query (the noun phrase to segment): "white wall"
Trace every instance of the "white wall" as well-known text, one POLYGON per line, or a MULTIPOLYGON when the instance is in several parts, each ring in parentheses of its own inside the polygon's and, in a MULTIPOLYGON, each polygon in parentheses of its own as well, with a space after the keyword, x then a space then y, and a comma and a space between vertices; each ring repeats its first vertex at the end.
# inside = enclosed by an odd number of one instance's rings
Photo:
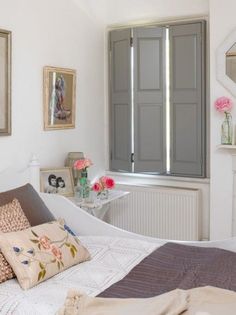
POLYGON ((211 71, 210 75, 211 95, 211 214, 210 221, 211 239, 221 239, 231 237, 232 229, 232 197, 233 185, 232 162, 232 157, 228 152, 217 149, 217 146, 220 142, 220 128, 223 118, 222 116, 215 111, 213 105, 216 98, 224 95, 230 97, 234 102, 233 116, 235 124, 236 110, 236 100, 216 79, 216 51, 218 47, 236 26, 235 12, 236 10, 236 2, 233 0, 227 0, 223 1, 219 0, 210 0, 209 4, 210 14, 210 65, 211 71))
POLYGON ((63 165, 66 154, 70 151, 82 151, 96 163, 91 169, 91 174, 104 170, 104 131, 103 127, 104 123, 104 28, 103 24, 95 21, 70 0, 43 0, 39 1, 33 0, 0 0, 0 29, 6 29, 12 31, 12 136, 0 137, 0 170, 12 165, 22 168, 26 166, 32 153, 36 154, 43 167, 51 167, 63 165), (46 65, 72 68, 77 70, 76 107, 76 128, 71 130, 49 131, 43 131, 43 117, 42 68, 46 65))

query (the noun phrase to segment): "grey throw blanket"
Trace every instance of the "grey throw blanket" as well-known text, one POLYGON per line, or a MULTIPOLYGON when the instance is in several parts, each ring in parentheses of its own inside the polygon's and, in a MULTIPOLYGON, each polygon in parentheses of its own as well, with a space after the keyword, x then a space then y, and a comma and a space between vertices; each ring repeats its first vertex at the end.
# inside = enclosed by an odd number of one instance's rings
POLYGON ((212 286, 230 290, 236 291, 236 253, 225 250, 214 248, 205 248, 172 243, 167 243, 153 252, 135 267, 131 271, 127 276, 107 289, 99 295, 100 297, 121 298, 146 298, 156 296, 173 290, 177 288, 186 290, 198 287, 208 286, 212 286))

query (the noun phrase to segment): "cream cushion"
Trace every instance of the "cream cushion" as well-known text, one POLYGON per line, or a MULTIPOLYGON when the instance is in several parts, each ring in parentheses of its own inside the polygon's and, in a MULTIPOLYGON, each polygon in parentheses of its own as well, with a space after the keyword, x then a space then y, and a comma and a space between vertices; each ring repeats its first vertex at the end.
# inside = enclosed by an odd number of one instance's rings
POLYGON ((23 231, 0 234, 0 247, 2 252, 14 271, 20 284, 23 289, 28 289, 75 264, 82 262, 90 258, 89 252, 88 251, 73 234, 65 224, 57 221, 54 221, 23 230, 23 231))

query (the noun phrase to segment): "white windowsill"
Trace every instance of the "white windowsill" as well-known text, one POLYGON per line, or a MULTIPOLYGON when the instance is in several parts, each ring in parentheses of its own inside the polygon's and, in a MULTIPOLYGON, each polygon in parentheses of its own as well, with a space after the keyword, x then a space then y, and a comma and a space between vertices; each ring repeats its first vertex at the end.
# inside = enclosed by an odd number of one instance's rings
POLYGON ((217 148, 220 149, 232 149, 230 150, 234 149, 235 150, 236 149, 236 145, 218 145, 217 148))
POLYGON ((139 184, 142 182, 145 184, 155 184, 155 182, 160 181, 181 182, 190 183, 209 184, 211 179, 207 178, 198 178, 180 177, 172 176, 154 175, 144 174, 130 173, 120 172, 110 171, 106 171, 106 175, 122 178, 122 183, 126 183, 127 181, 127 184, 131 182, 134 183, 134 180, 137 180, 137 184, 139 184))

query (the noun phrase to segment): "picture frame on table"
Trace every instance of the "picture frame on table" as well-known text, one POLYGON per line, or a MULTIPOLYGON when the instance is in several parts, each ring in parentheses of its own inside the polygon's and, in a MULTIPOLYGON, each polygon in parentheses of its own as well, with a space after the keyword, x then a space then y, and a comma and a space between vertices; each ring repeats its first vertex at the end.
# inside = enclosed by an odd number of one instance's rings
POLYGON ((0 136, 4 136, 11 135, 11 32, 6 30, 0 30, 0 136))
POLYGON ((67 129, 75 128, 75 119, 76 85, 76 70, 64 68, 45 66, 43 69, 43 73, 44 115, 44 130, 48 130, 67 129))
POLYGON ((63 167, 61 168, 44 168, 40 170, 40 188, 41 192, 53 194, 57 194, 65 196, 70 197, 74 196, 74 188, 72 172, 70 167, 63 167))

